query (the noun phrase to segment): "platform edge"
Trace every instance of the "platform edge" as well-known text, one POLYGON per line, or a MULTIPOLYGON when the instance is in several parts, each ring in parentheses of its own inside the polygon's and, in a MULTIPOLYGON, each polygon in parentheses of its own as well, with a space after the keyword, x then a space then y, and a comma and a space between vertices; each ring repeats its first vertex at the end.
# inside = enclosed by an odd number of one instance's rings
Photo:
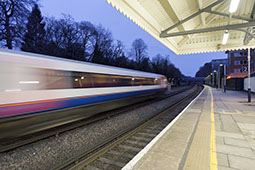
POLYGON ((189 103, 189 105, 184 108, 179 115, 164 128, 150 143, 143 149, 130 161, 121 169, 123 170, 131 170, 136 164, 150 149, 160 138, 162 136, 171 128, 184 112, 199 98, 204 91, 205 90, 205 86, 198 96, 189 103))

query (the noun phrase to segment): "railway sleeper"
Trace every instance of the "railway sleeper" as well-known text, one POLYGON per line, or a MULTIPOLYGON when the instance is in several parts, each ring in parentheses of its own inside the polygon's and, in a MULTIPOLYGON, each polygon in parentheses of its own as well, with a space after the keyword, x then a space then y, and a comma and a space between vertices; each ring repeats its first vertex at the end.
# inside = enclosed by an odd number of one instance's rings
POLYGON ((152 134, 148 132, 149 133, 138 132, 137 135, 150 138, 153 138, 157 135, 153 134, 152 134))
POLYGON ((132 159, 135 155, 130 154, 126 153, 123 154, 123 153, 113 150, 110 150, 108 153, 118 156, 125 157, 129 159, 132 159))
POLYGON ((100 157, 99 159, 102 163, 111 165, 122 168, 123 167, 127 164, 124 162, 117 161, 115 160, 111 160, 107 158, 103 157, 100 157))
POLYGON ((152 131, 156 133, 160 133, 162 130, 163 129, 156 126, 154 127, 148 127, 143 130, 145 130, 152 131))
POLYGON ((120 144, 119 146, 118 144, 118 147, 126 150, 131 151, 138 153, 141 149, 139 148, 134 147, 125 145, 124 144, 120 144))
POLYGON ((153 139, 149 138, 142 137, 132 136, 131 139, 135 140, 140 142, 140 141, 148 143, 149 142, 153 139))
POLYGON ((97 168, 97 167, 91 165, 87 165, 85 168, 85 170, 103 170, 101 168, 97 168))
POLYGON ((133 140, 135 141, 131 140, 126 140, 125 143, 132 145, 136 145, 141 147, 143 148, 149 143, 137 141, 133 140))
POLYGON ((142 129, 141 132, 146 133, 155 134, 155 136, 161 132, 161 130, 157 130, 147 129, 142 129))

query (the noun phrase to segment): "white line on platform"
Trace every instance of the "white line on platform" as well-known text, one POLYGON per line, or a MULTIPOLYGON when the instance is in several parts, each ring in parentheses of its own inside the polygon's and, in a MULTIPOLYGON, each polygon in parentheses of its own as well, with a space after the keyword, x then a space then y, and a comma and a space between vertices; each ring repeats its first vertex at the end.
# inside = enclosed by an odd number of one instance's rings
POLYGON ((127 164, 121 169, 123 170, 131 170, 136 164, 150 149, 159 139, 162 136, 170 129, 179 118, 190 106, 195 100, 197 100, 198 97, 200 97, 200 95, 204 92, 205 88, 204 86, 204 88, 197 97, 190 102, 189 105, 184 108, 180 114, 176 117, 175 118, 175 119, 168 124, 167 127, 164 128, 153 140, 143 149, 127 164))

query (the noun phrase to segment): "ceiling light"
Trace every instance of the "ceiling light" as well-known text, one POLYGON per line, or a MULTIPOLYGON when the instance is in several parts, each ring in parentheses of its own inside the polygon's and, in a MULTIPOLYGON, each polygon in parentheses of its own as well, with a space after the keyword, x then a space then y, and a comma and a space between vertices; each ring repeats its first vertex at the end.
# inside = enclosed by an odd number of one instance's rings
POLYGON ((223 37, 222 44, 225 45, 227 43, 229 35, 228 31, 227 29, 223 37))
POLYGON ((234 13, 236 11, 239 4, 240 0, 231 0, 229 11, 230 13, 234 13))

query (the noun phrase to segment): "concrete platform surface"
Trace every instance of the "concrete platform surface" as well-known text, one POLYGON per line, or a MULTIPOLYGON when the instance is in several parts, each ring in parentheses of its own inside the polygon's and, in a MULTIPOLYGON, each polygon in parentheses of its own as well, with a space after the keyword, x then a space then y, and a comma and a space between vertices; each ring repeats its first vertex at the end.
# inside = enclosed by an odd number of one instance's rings
POLYGON ((209 169, 220 170, 255 170, 255 97, 253 94, 251 103, 247 103, 247 93, 236 91, 227 91, 227 93, 223 93, 221 89, 216 89, 206 86, 204 90, 198 98, 189 106, 186 109, 174 124, 169 126, 132 160, 122 169, 147 170, 179 170, 183 169, 188 170, 205 170, 209 169))

